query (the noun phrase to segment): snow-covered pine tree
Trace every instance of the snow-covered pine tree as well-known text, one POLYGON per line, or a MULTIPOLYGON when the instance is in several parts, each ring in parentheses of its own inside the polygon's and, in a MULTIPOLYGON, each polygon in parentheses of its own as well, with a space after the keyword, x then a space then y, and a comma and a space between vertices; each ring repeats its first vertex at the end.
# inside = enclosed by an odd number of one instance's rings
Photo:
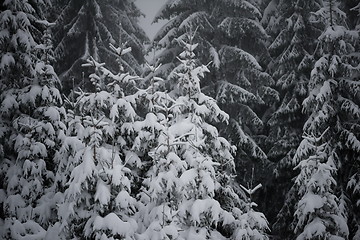
POLYGON ((277 88, 280 93, 281 101, 268 121, 270 130, 268 142, 271 147, 268 154, 269 159, 276 161, 282 161, 286 164, 290 163, 296 149, 301 140, 301 135, 304 116, 301 111, 301 104, 303 100, 307 95, 307 85, 314 60, 312 54, 316 46, 317 39, 321 32, 317 30, 315 25, 310 22, 310 12, 315 10, 320 7, 317 1, 280 1, 276 4, 272 0, 268 7, 275 5, 275 13, 271 14, 275 16, 273 26, 269 28, 269 35, 273 35, 273 39, 270 44, 269 49, 272 60, 269 64, 268 70, 272 75, 276 83, 277 88))
MULTIPOLYGON (((185 170, 186 162, 179 157, 176 152, 178 145, 177 139, 170 130, 171 110, 174 100, 164 93, 163 96, 159 96, 154 103, 154 112, 147 113, 146 126, 156 126, 152 131, 152 135, 157 137, 156 142, 148 154, 151 158, 151 166, 146 173, 146 177, 139 195, 140 201, 138 218, 141 223, 139 230, 139 239, 157 239, 161 240, 168 239, 180 239, 179 230, 181 230, 180 222, 176 214, 179 204, 182 200, 182 185, 179 177, 185 170), (148 117, 153 115, 153 118, 148 117)), ((139 133, 140 137, 143 134, 139 133)))
MULTIPOLYGON (((149 74, 143 79, 139 83, 143 88, 138 88, 134 96, 136 103, 136 109, 139 114, 143 117, 139 119, 133 124, 129 123, 131 125, 125 127, 131 128, 134 138, 132 141, 132 149, 137 152, 145 158, 148 158, 148 152, 152 150, 157 141, 159 135, 159 131, 163 128, 159 121, 159 116, 157 116, 157 105, 162 102, 165 96, 164 87, 164 80, 160 77, 157 76, 157 71, 162 64, 155 65, 151 65, 147 63, 146 65, 148 69, 149 74)), ((146 159, 143 159, 143 163, 146 164, 146 159)))
POLYGON ((269 239, 264 234, 268 228, 268 224, 264 214, 255 210, 258 205, 253 201, 252 197, 254 193, 262 187, 261 183, 254 187, 252 185, 253 178, 250 182, 249 187, 247 188, 241 185, 241 187, 245 192, 247 194, 246 207, 243 214, 241 215, 241 219, 240 224, 237 231, 240 231, 236 235, 236 239, 269 239))
MULTIPOLYGON (((125 94, 125 86, 131 84, 137 77, 123 72, 114 74, 104 67, 104 63, 98 63, 94 58, 90 58, 84 66, 95 68, 95 72, 89 77, 95 89, 95 93, 80 92, 74 113, 80 113, 82 118, 74 117, 73 127, 82 129, 73 129, 76 137, 82 141, 83 148, 79 149, 76 153, 63 161, 73 161, 60 164, 65 167, 63 173, 59 172, 59 179, 64 179, 60 182, 66 182, 66 177, 69 177, 64 195, 65 200, 59 208, 59 218, 60 222, 53 230, 53 234, 57 233, 66 239, 73 238, 116 239, 133 239, 138 225, 132 217, 136 211, 135 205, 136 201, 132 193, 132 186, 133 177, 131 168, 139 163, 139 157, 129 149, 126 135, 129 130, 123 127, 124 123, 129 122, 133 123, 136 118, 136 114, 133 108, 133 97, 125 94), (65 176, 61 178, 61 173, 65 176)), ((128 48, 128 50, 116 53, 123 55, 132 49, 128 48)), ((118 49, 111 45, 114 50, 118 49)))
POLYGON ((70 179, 72 171, 76 167, 80 160, 79 152, 86 147, 85 146, 82 135, 84 128, 82 123, 83 117, 78 112, 76 100, 70 100, 65 97, 64 104, 67 110, 66 117, 66 123, 67 130, 61 141, 59 149, 54 156, 54 160, 57 165, 57 170, 55 174, 54 186, 55 188, 55 194, 53 200, 57 204, 56 213, 56 220, 53 225, 48 228, 45 238, 46 240, 61 239, 67 239, 66 231, 62 231, 63 225, 60 224, 64 214, 59 210, 59 206, 65 202, 65 191, 68 186, 67 184, 70 179))
POLYGON ((301 197, 297 205, 294 217, 296 222, 296 225, 294 230, 297 240, 314 239, 347 239, 349 232, 346 219, 340 206, 340 202, 335 194, 336 182, 335 177, 337 168, 337 160, 330 142, 326 140, 328 128, 319 137, 311 136, 304 136, 304 140, 302 141, 295 157, 295 160, 302 159, 296 168, 299 168, 300 172, 295 181, 299 194, 301 197))
POLYGON ((91 56, 97 61, 106 63, 107 68, 113 72, 119 72, 118 65, 114 63, 113 58, 117 56, 114 52, 110 51, 108 47, 110 43, 115 44, 119 42, 125 43, 132 48, 132 52, 122 57, 121 61, 126 71, 132 74, 141 74, 142 69, 140 65, 144 60, 144 55, 143 44, 148 41, 145 32, 138 26, 138 18, 142 15, 132 0, 125 0, 121 1, 111 0, 95 0, 83 1, 71 0, 61 1, 54 1, 53 8, 59 10, 57 14, 56 25, 54 29, 54 39, 55 51, 57 62, 56 68, 63 83, 65 92, 68 93, 72 88, 72 82, 74 79, 76 87, 80 86, 86 91, 84 84, 89 83, 82 78, 89 76, 86 69, 82 69, 81 66, 91 56))
POLYGON ((271 205, 263 207, 270 212, 266 212, 269 220, 276 220, 273 230, 274 234, 280 233, 285 236, 291 234, 287 232, 288 227, 288 223, 292 221, 294 211, 291 207, 293 199, 297 193, 288 194, 284 205, 284 198, 291 185, 291 180, 294 176, 292 169, 292 159, 301 140, 302 128, 306 118, 302 110, 301 104, 307 95, 307 86, 314 60, 312 55, 316 47, 317 39, 321 32, 318 28, 317 24, 310 22, 311 12, 319 9, 320 5, 317 0, 311 1, 291 1, 279 0, 281 1, 270 0, 265 10, 263 16, 262 22, 266 27, 266 31, 271 37, 268 48, 271 60, 268 64, 267 71, 271 75, 275 81, 275 88, 280 94, 280 101, 273 106, 266 123, 269 129, 266 140, 266 150, 269 160, 275 163, 274 174, 265 189, 272 193, 266 195, 270 197, 266 202, 271 205))
POLYGON ((164 126, 160 133, 158 144, 151 153, 154 164, 148 171, 147 178, 144 182, 144 192, 142 196, 143 205, 139 212, 142 219, 146 219, 142 225, 140 239, 218 239, 256 237, 260 239, 266 239, 267 222, 263 215, 256 215, 256 224, 249 223, 247 230, 244 225, 245 217, 245 200, 235 192, 236 185, 233 178, 234 162, 232 154, 233 148, 226 139, 220 137, 216 128, 208 122, 228 121, 228 115, 219 108, 214 99, 202 93, 200 89, 200 80, 209 69, 203 65, 197 67, 194 50, 198 44, 193 44, 194 36, 186 35, 186 39, 181 40, 184 50, 179 56, 180 64, 171 74, 176 83, 169 95, 157 103, 159 119, 164 126))
POLYGON ((217 100, 220 105, 230 116, 230 124, 220 128, 227 131, 228 136, 235 142, 244 160, 247 154, 249 158, 266 159, 265 153, 260 149, 255 140, 251 137, 261 133, 263 125, 261 113, 265 111, 261 108, 278 100, 277 92, 270 88, 272 81, 271 77, 264 72, 258 61, 266 51, 264 44, 267 34, 259 23, 261 16, 259 9, 250 1, 219 0, 191 1, 182 0, 178 1, 168 0, 154 20, 168 18, 169 22, 157 33, 154 40, 157 46, 164 48, 157 57, 163 64, 159 71, 163 73, 163 77, 167 76, 178 64, 176 57, 183 50, 176 39, 184 39, 188 30, 197 28, 199 33, 195 38, 198 43, 199 57, 202 62, 210 62, 210 73, 207 78, 202 80, 201 85, 205 91, 217 100))
POLYGON ((64 134, 65 128, 63 121, 65 114, 60 93, 58 89, 60 82, 50 63, 51 59, 51 44, 49 31, 45 30, 44 39, 40 38, 42 29, 47 29, 50 25, 47 21, 42 19, 42 11, 46 6, 44 1, 31 1, 12 0, 3 2, 4 11, 0 12, 1 38, 0 44, 1 64, 0 96, 1 110, 0 115, 1 129, 0 133, 1 145, 0 175, 2 179, 0 194, 1 209, 0 235, 1 239, 43 239, 49 226, 56 218, 54 214, 55 203, 53 201, 54 193, 54 174, 56 170, 56 164, 53 159, 61 138, 64 134))
POLYGON ((166 97, 164 85, 165 81, 161 78, 157 76, 157 71, 162 64, 154 65, 149 65, 147 62, 147 66, 150 73, 143 79, 139 81, 138 85, 144 87, 140 89, 133 95, 136 102, 136 110, 140 118, 133 123, 124 124, 123 127, 130 130, 132 136, 131 145, 132 145, 131 149, 138 154, 141 159, 141 166, 138 173, 138 194, 140 190, 144 176, 153 163, 148 153, 158 144, 158 140, 160 133, 163 129, 164 125, 159 122, 163 119, 162 113, 159 113, 157 108, 160 102, 162 103, 166 97))
MULTIPOLYGON (((347 29, 345 21, 347 16, 339 7, 338 1, 330 1, 324 1, 324 6, 314 14, 313 21, 320 21, 326 24, 326 27, 320 36, 315 55, 316 62, 311 74, 309 86, 309 96, 304 100, 303 105, 304 110, 309 116, 304 126, 304 132, 308 133, 315 136, 320 136, 328 127, 325 144, 327 149, 326 152, 327 156, 332 159, 332 166, 328 164, 327 168, 333 168, 333 173, 338 173, 332 177, 336 186, 334 194, 339 198, 338 206, 340 206, 338 215, 347 220, 348 227, 350 230, 349 238, 353 237, 359 226, 356 212, 359 196, 352 187, 359 183, 356 177, 359 170, 358 166, 360 153, 359 110, 359 68, 360 58, 355 47, 359 39, 359 32, 347 29)), ((310 147, 310 145, 304 143, 299 146, 297 153, 294 158, 295 164, 304 159, 303 157, 310 147)), ((340 229, 333 229, 346 237, 345 226, 340 229)), ((297 219, 302 219, 302 216, 298 214, 297 219)))

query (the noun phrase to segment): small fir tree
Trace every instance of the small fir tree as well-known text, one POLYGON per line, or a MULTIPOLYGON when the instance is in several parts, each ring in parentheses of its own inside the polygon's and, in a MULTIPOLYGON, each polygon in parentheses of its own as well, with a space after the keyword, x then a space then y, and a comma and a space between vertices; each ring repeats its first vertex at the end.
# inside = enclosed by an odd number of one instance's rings
MULTIPOLYGON (((145 219, 140 236, 144 239, 223 239, 243 236, 241 232, 236 230, 242 226, 245 208, 245 202, 236 194, 233 179, 234 164, 232 154, 233 148, 224 138, 220 137, 217 129, 208 122, 227 121, 228 115, 221 111, 214 100, 201 92, 200 87, 200 79, 208 70, 206 66, 196 66, 194 50, 198 44, 192 44, 194 36, 187 36, 187 40, 182 42, 184 50, 179 56, 180 64, 171 75, 178 82, 173 90, 157 104, 159 120, 164 126, 160 132, 158 144, 150 154, 155 164, 148 171, 147 178, 144 182, 143 206, 140 210, 141 218, 145 219)), ((251 226, 258 229, 262 238, 267 239, 263 231, 267 228, 266 221, 262 217, 255 219, 262 224, 251 226)))
MULTIPOLYGON (((95 89, 95 93, 87 93, 81 92, 77 101, 76 110, 83 116, 73 118, 74 132, 81 141, 82 147, 73 155, 69 155, 69 159, 63 160, 72 162, 60 164, 64 166, 64 172, 60 174, 59 179, 69 178, 64 195, 65 199, 59 209, 60 222, 54 232, 59 232, 65 239, 79 237, 102 239, 133 239, 138 225, 132 217, 136 211, 136 201, 132 193, 133 174, 130 168, 137 164, 140 158, 127 147, 127 140, 126 133, 128 129, 121 127, 127 122, 134 122, 137 117, 132 105, 132 96, 125 96, 125 86, 132 83, 136 77, 125 73, 113 74, 93 58, 90 58, 85 66, 94 68, 95 72, 89 77, 95 89)), ((117 51, 118 55, 123 55, 132 49, 124 51, 117 51)), ((113 50, 119 50, 112 46, 113 50)))
POLYGON ((0 119, 2 127, 0 132, 2 149, 0 170, 2 179, 0 199, 2 206, 0 229, 0 235, 2 239, 44 239, 48 225, 53 223, 56 218, 54 197, 54 175, 57 166, 53 159, 65 130, 63 120, 66 112, 62 106, 62 100, 59 90, 59 80, 50 63, 51 59, 51 44, 49 30, 45 31, 43 40, 40 39, 41 27, 48 28, 50 24, 46 21, 40 20, 42 16, 41 10, 44 6, 42 1, 37 2, 17 1, 4 1, 5 10, 0 13, 2 30, 1 35, 1 79, 0 83, 1 93, 0 98, 1 108, 0 119), (41 40, 43 44, 38 44, 41 40))
POLYGON ((298 190, 301 197, 297 205, 294 217, 296 222, 295 231, 298 240, 305 239, 347 239, 348 234, 347 220, 341 211, 339 198, 335 194, 336 181, 334 177, 338 168, 337 163, 336 154, 333 152, 331 144, 325 140, 327 130, 319 137, 311 136, 304 136, 304 140, 302 141, 295 157, 294 160, 302 159, 296 168, 299 168, 300 172, 295 181, 298 190))

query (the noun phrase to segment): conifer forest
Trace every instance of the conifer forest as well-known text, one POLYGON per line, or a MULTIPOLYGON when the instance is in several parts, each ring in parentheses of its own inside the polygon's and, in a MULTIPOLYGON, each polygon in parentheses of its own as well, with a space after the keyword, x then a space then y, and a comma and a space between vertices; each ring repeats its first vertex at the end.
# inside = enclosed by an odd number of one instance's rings
POLYGON ((166 21, 151 40, 138 22, 144 15, 134 0, 1 0, 0 7, 0 240, 66 240, 70 239, 119 240, 345 240, 360 240, 360 0, 166 0, 152 21, 166 21))

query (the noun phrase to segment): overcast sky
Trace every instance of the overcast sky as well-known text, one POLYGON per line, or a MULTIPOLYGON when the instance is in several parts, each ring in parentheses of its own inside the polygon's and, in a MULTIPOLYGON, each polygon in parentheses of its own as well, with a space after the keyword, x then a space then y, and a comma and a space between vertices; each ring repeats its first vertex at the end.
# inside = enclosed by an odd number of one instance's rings
POLYGON ((150 39, 151 40, 152 40, 154 36, 160 28, 164 25, 165 21, 159 21, 155 24, 151 24, 154 18, 154 17, 158 11, 166 1, 167 0, 135 0, 135 3, 144 14, 146 15, 145 18, 140 18, 139 22, 140 24, 148 35, 150 39))

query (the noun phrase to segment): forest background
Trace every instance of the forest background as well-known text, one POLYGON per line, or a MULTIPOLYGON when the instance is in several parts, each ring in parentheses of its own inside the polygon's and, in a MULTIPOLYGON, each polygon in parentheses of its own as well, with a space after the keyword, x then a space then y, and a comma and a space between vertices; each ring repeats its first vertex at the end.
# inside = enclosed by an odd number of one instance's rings
POLYGON ((356 0, 196 0, 167 0, 153 19, 164 24, 151 41, 139 24, 142 13, 132 0, 5 0, 0 7, 0 165, 0 238, 5 239, 282 239, 360 239, 360 3, 356 0))

